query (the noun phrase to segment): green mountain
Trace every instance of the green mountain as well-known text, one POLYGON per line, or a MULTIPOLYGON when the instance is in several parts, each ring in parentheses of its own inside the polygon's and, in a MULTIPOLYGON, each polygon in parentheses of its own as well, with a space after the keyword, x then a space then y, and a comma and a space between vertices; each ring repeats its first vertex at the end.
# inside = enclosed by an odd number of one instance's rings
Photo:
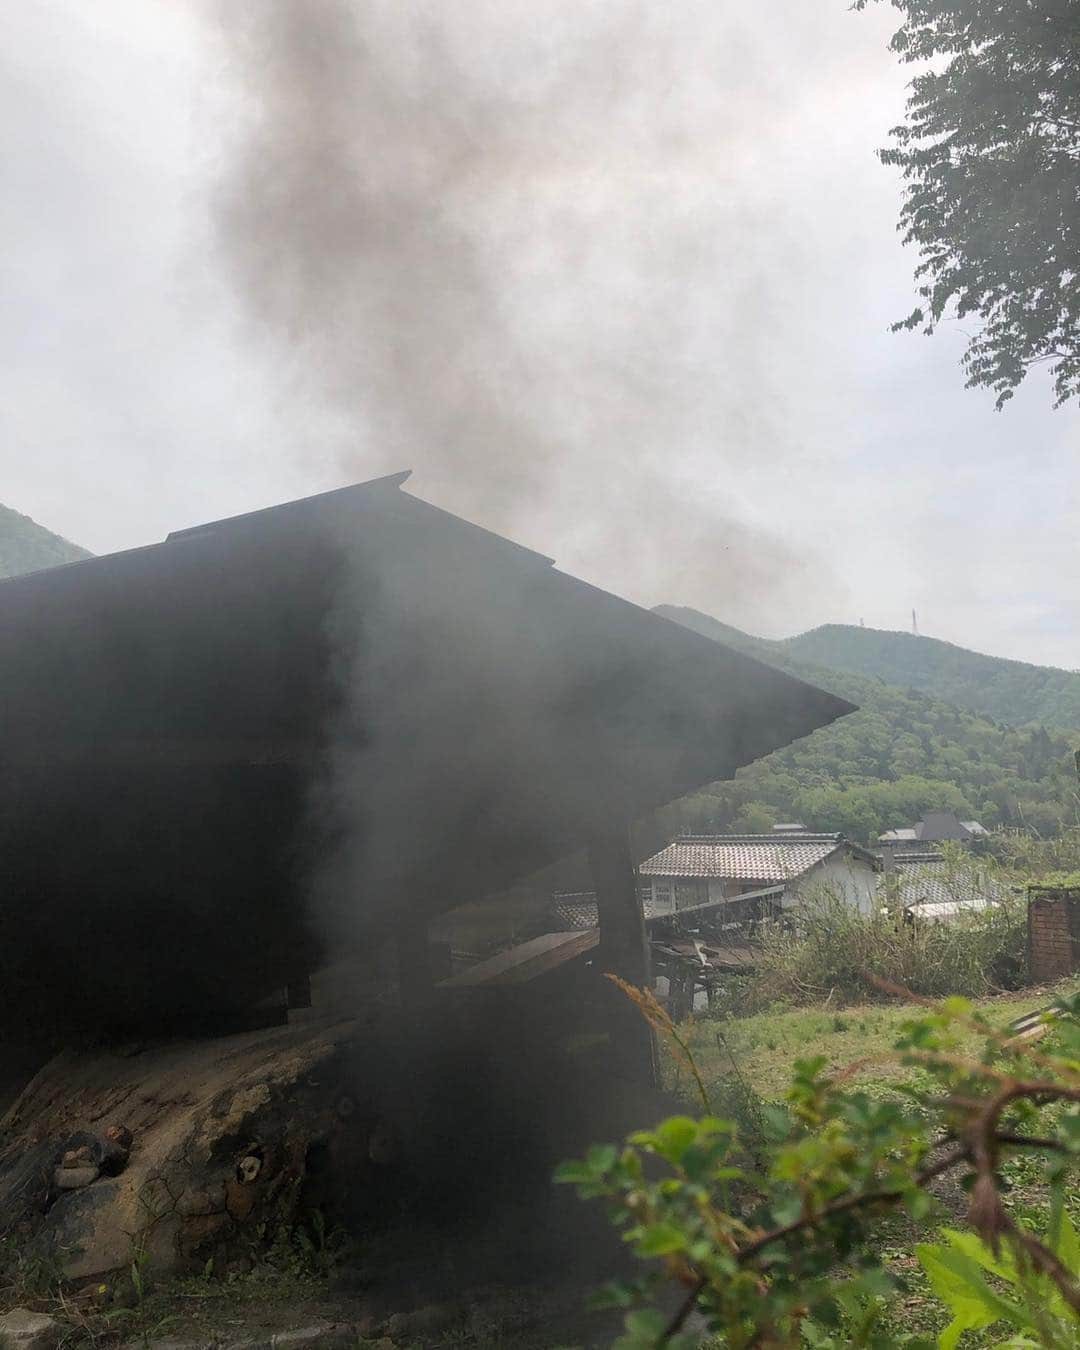
POLYGON ((668 829, 765 829, 777 820, 797 819, 816 829, 841 830, 856 840, 871 841, 884 829, 911 824, 930 809, 946 809, 992 826, 1032 827, 1047 835, 1080 821, 1080 800, 1072 747, 1065 736, 1038 726, 1012 727, 916 689, 883 682, 880 677, 834 669, 806 658, 789 642, 775 642, 750 636, 695 610, 661 605, 657 613, 857 703, 859 711, 740 772, 733 781, 718 783, 668 808, 664 824, 668 829))
POLYGON ((90 557, 88 551, 52 533, 29 518, 0 504, 0 578, 18 575, 90 557))
POLYGON ((1033 723, 1064 729, 1080 729, 1080 673, 988 656, 943 641, 902 632, 892 632, 842 625, 825 625, 780 643, 795 658, 842 671, 878 678, 895 685, 914 688, 992 718, 1016 726, 1033 723))

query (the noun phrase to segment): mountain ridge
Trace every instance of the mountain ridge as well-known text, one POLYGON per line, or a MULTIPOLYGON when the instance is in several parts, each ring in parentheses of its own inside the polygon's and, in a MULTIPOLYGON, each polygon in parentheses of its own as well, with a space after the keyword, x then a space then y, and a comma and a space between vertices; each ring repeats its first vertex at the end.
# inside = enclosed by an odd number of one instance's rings
POLYGON ((1034 723, 1070 730, 1080 729, 1080 672, 988 655, 939 639, 908 633, 834 624, 826 625, 781 641, 784 647, 796 655, 819 664, 915 688, 997 720, 1018 726, 1034 723))
POLYGON ((48 530, 29 517, 0 503, 0 578, 12 577, 92 557, 89 551, 48 530))
POLYGON ((784 639, 758 638, 686 607, 660 605, 655 611, 700 631, 700 619, 708 620, 709 637, 778 661, 783 657, 825 669, 875 679, 903 688, 911 688, 994 720, 1014 726, 1038 725, 1069 732, 1080 730, 1080 672, 987 655, 940 639, 902 632, 830 623, 784 639))
POLYGON ((784 644, 811 639, 819 634, 830 633, 868 634, 918 644, 925 644, 930 648, 946 648, 987 661, 1042 671, 1080 675, 1080 671, 1063 666, 1048 665, 1044 663, 1023 661, 1018 658, 1002 656, 980 651, 956 642, 926 634, 910 632, 904 629, 881 629, 869 626, 832 622, 818 625, 801 633, 778 639, 762 639, 768 641, 784 644))
POLYGON ((670 830, 767 829, 778 819, 799 819, 816 829, 841 830, 853 839, 872 841, 885 829, 911 824, 928 810, 952 810, 965 819, 979 819, 989 827, 1004 825, 1052 834, 1080 821, 1080 801, 1071 744, 1063 735, 1040 726, 1014 727, 915 688, 891 684, 877 676, 836 669, 805 659, 787 641, 756 638, 688 607, 657 606, 656 613, 856 703, 858 711, 739 772, 733 780, 714 784, 667 809, 665 824, 670 830))

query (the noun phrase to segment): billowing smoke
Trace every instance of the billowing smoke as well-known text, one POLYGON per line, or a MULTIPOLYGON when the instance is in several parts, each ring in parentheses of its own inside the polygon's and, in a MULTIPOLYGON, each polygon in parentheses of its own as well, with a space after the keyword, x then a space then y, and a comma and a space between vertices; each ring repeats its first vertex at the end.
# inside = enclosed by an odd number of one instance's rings
POLYGON ((777 536, 767 502, 740 492, 740 469, 774 459, 780 472, 801 454, 799 405, 807 356, 785 347, 784 287, 814 259, 775 212, 775 192, 723 194, 723 183, 755 162, 764 109, 774 101, 779 75, 736 25, 702 0, 677 9, 642 2, 537 4, 531 0, 449 6, 431 0, 231 0, 216 11, 228 69, 239 93, 216 203, 223 253, 252 327, 334 439, 346 480, 414 467, 413 489, 432 501, 557 556, 560 564, 647 604, 667 600, 704 605, 751 624, 759 600, 782 602, 810 579, 777 536))

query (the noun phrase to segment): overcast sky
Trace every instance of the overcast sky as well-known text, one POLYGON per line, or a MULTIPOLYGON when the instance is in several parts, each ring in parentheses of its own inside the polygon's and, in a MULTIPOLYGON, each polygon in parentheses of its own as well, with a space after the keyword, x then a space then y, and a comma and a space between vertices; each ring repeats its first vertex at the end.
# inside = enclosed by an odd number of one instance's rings
POLYGON ((404 0, 229 0, 218 7, 174 0, 0 0, 0 165, 0 500, 98 553, 160 539, 170 530, 411 466, 410 490, 536 546, 563 567, 642 603, 691 604, 756 633, 781 635, 832 621, 907 629, 914 606, 923 632, 1009 657, 1079 667, 1077 410, 1052 411, 1049 383, 1039 375, 998 415, 988 394, 963 389, 959 331, 928 339, 886 331, 912 307, 912 257, 895 234, 900 185, 873 154, 902 113, 906 72, 885 49, 894 12, 849 13, 848 0, 651 0, 471 0, 467 6, 404 0))

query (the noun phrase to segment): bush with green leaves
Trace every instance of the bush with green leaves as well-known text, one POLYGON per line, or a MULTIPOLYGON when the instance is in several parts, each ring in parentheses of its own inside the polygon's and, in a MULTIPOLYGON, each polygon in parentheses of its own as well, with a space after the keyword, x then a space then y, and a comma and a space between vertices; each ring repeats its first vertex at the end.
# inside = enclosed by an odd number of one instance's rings
MULTIPOLYGON (((583 1197, 604 1200, 627 1245, 644 1266, 641 1278, 609 1285, 601 1300, 628 1309, 620 1350, 697 1347, 702 1333, 687 1327, 696 1313, 727 1350, 921 1346, 934 1344, 919 1332, 897 1331, 888 1314, 895 1283, 881 1256, 880 1225, 888 1213, 903 1210, 914 1227, 937 1226, 943 1214, 937 1189, 950 1177, 966 1190, 966 1232, 951 1225, 916 1250, 933 1288, 953 1317, 937 1344, 950 1350, 965 1330, 1001 1326, 999 1344, 1064 1350, 1080 1342, 1080 1290, 1077 1234, 1065 1209, 1066 1188, 1080 1158, 1080 994, 1057 1003, 1038 1042, 996 1030, 962 998, 912 1016, 894 1052, 898 1065, 922 1067, 927 1089, 900 1082, 892 1095, 870 1095, 857 1087, 858 1065, 830 1076, 821 1057, 796 1062, 785 1102, 764 1108, 765 1143, 749 1157, 734 1123, 712 1114, 702 1086, 702 1117, 678 1116, 629 1137, 624 1146, 596 1145, 584 1159, 562 1165, 556 1179, 576 1185, 583 1197), (1013 1214, 1004 1199, 1008 1160, 1020 1154, 1038 1159, 1047 1201, 1043 1230, 1013 1214), (677 1306, 666 1314, 656 1306, 670 1284, 679 1290, 677 1306), (975 1032, 982 1050, 975 1056, 959 1051, 975 1032)), ((687 1045, 649 991, 625 990, 683 1058, 687 1045)))
POLYGON ((935 885, 962 904, 989 887, 996 903, 990 908, 961 911, 946 923, 930 920, 900 921, 883 906, 868 914, 861 913, 843 896, 825 887, 808 889, 783 924, 768 925, 761 931, 761 948, 755 958, 755 976, 744 991, 745 1005, 760 1008, 786 1003, 814 1003, 829 998, 847 1003, 882 997, 882 981, 931 998, 958 994, 973 998, 1023 987, 1026 982, 1026 904, 1024 895, 1012 892, 1004 878, 993 875, 993 862, 958 856, 935 876, 935 885))

